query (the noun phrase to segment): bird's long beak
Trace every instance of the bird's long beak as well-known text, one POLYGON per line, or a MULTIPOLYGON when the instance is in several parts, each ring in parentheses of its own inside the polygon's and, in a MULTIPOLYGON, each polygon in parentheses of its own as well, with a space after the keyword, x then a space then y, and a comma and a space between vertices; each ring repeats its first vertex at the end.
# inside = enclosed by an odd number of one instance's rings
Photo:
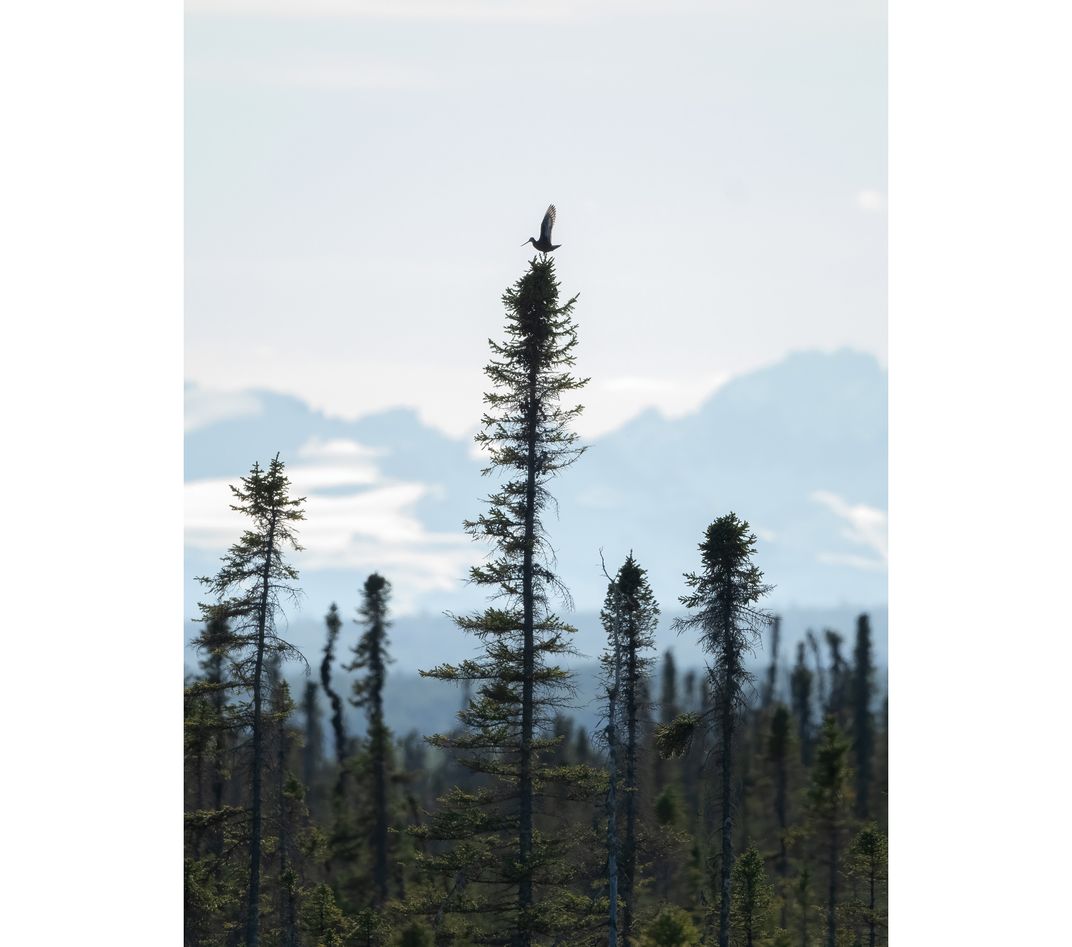
POLYGON ((532 237, 519 246, 523 246, 522 247, 532 242, 532 237))

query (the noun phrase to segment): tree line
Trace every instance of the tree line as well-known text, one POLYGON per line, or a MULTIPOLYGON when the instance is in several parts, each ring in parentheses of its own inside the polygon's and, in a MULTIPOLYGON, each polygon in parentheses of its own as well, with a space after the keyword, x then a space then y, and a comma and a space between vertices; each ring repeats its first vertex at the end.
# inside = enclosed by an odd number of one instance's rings
POLYGON ((459 686, 460 710, 438 733, 393 735, 383 712, 390 659, 390 580, 375 572, 362 584, 352 631, 334 602, 325 615, 325 645, 317 673, 277 628, 285 606, 299 595, 298 572, 290 562, 305 514, 278 455, 231 487, 234 509, 246 516, 246 529, 208 578, 195 645, 202 660, 185 687, 185 942, 208 945, 558 945, 873 945, 886 943, 886 711, 875 677, 868 615, 859 616, 851 661, 834 629, 800 643, 791 669, 781 665, 780 622, 762 605, 772 589, 754 563, 757 540, 746 521, 729 511, 704 528, 676 627, 697 639, 708 660, 703 671, 678 672, 671 653, 656 655, 654 634, 660 610, 645 570, 632 551, 606 580, 599 728, 589 734, 570 717, 576 691, 564 659, 575 653, 568 591, 558 575, 545 514, 554 503, 549 485, 585 453, 571 425, 582 410, 573 397, 588 381, 575 376, 575 297, 562 301, 552 259, 539 255, 503 297, 507 317, 503 341, 492 341, 480 444, 495 484, 481 513, 464 527, 491 552, 468 576, 488 596, 486 608, 451 618, 476 647, 472 658, 421 670, 421 675, 459 686), (306 666, 304 690, 296 704, 283 672, 287 662, 306 666), (364 734, 346 733, 344 700, 365 713, 364 734), (757 681, 746 660, 766 644, 770 664, 757 681))

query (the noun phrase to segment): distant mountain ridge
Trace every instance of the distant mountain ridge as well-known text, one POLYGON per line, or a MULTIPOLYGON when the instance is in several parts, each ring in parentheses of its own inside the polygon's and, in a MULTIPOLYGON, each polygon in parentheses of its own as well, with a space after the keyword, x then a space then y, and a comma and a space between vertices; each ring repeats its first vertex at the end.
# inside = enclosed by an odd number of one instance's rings
MULTIPOLYGON (((550 486, 559 508, 545 523, 558 557, 558 570, 582 610, 598 610, 607 585, 600 568, 600 550, 613 569, 631 548, 648 571, 657 597, 671 611, 684 589, 680 574, 697 568, 696 547, 708 522, 731 509, 748 520, 759 536, 758 562, 774 588, 772 607, 873 606, 886 602, 885 519, 887 500, 887 373, 873 357, 843 349, 834 353, 802 352, 729 381, 692 414, 671 420, 651 409, 591 444, 585 455, 550 486)), ((389 529, 365 531, 363 516, 338 503, 330 509, 344 535, 352 526, 357 566, 321 564, 312 569, 296 556, 307 600, 297 621, 317 620, 332 599, 351 609, 362 574, 380 567, 415 612, 473 607, 481 597, 464 583, 465 565, 478 560, 481 549, 460 537, 462 521, 476 514, 493 483, 483 477, 468 440, 452 438, 421 422, 415 411, 400 408, 349 421, 328 416, 294 397, 267 391, 244 392, 241 410, 217 413, 185 433, 185 472, 188 494, 201 482, 236 479, 278 452, 293 470, 304 469, 314 496, 328 509, 327 498, 375 499, 374 490, 411 485, 414 499, 399 502, 397 520, 410 545, 387 551, 379 567, 377 551, 389 529), (435 581, 409 582, 407 568, 418 553, 428 560, 449 554, 435 581)), ((191 576, 213 572, 225 541, 216 549, 188 532, 186 611, 193 618, 199 592, 191 576)), ((188 399, 206 394, 187 386, 188 399)))

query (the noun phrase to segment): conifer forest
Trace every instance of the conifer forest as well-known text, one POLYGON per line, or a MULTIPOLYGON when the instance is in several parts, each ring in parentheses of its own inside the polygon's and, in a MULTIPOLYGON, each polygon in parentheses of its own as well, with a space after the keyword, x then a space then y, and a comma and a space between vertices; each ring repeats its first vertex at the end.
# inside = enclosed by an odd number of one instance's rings
MULTIPOLYGON (((184 692, 184 920, 186 944, 253 947, 622 945, 626 947, 871 947, 887 943, 887 726, 885 670, 876 666, 869 614, 860 614, 851 628, 818 629, 788 648, 769 599, 780 578, 757 567, 758 539, 746 509, 715 509, 695 527, 695 548, 683 550, 685 595, 671 600, 650 582, 643 534, 623 560, 605 559, 599 679, 595 729, 577 723, 578 690, 567 659, 576 653, 569 576, 557 571, 555 485, 587 460, 575 426, 588 380, 575 374, 579 300, 560 287, 551 253, 537 252, 502 298, 506 323, 490 347, 478 447, 487 464, 464 528, 474 541, 468 582, 483 596, 483 607, 451 617, 461 660, 421 668, 422 676, 457 695, 457 712, 424 733, 394 731, 384 705, 391 686, 394 578, 387 569, 353 577, 351 600, 305 604, 324 615, 322 650, 305 654, 287 640, 287 617, 301 592, 302 534, 307 512, 287 477, 287 456, 249 457, 248 474, 231 486, 231 506, 245 522, 214 574, 201 576, 201 615, 195 626, 198 667, 188 669, 184 692), (699 645, 705 665, 679 668, 654 635, 661 614, 673 616, 677 634, 699 645), (360 734, 346 722, 348 707, 364 716, 360 734)), ((604 542, 593 534, 590 549, 597 562, 604 542)))

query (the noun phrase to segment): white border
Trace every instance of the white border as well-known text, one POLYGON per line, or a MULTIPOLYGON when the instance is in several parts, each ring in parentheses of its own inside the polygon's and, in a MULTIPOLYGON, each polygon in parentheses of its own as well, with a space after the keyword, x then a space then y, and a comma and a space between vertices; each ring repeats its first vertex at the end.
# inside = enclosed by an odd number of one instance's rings
POLYGON ((3 717, 5 724, 5 846, 8 919, 3 940, 12 944, 181 944, 182 934, 181 642, 173 632, 182 604, 182 7, 130 1, 99 4, 64 2, 7 5, 0 21, 0 86, 4 121, 0 181, 3 341, 2 494, 6 499, 3 717))

